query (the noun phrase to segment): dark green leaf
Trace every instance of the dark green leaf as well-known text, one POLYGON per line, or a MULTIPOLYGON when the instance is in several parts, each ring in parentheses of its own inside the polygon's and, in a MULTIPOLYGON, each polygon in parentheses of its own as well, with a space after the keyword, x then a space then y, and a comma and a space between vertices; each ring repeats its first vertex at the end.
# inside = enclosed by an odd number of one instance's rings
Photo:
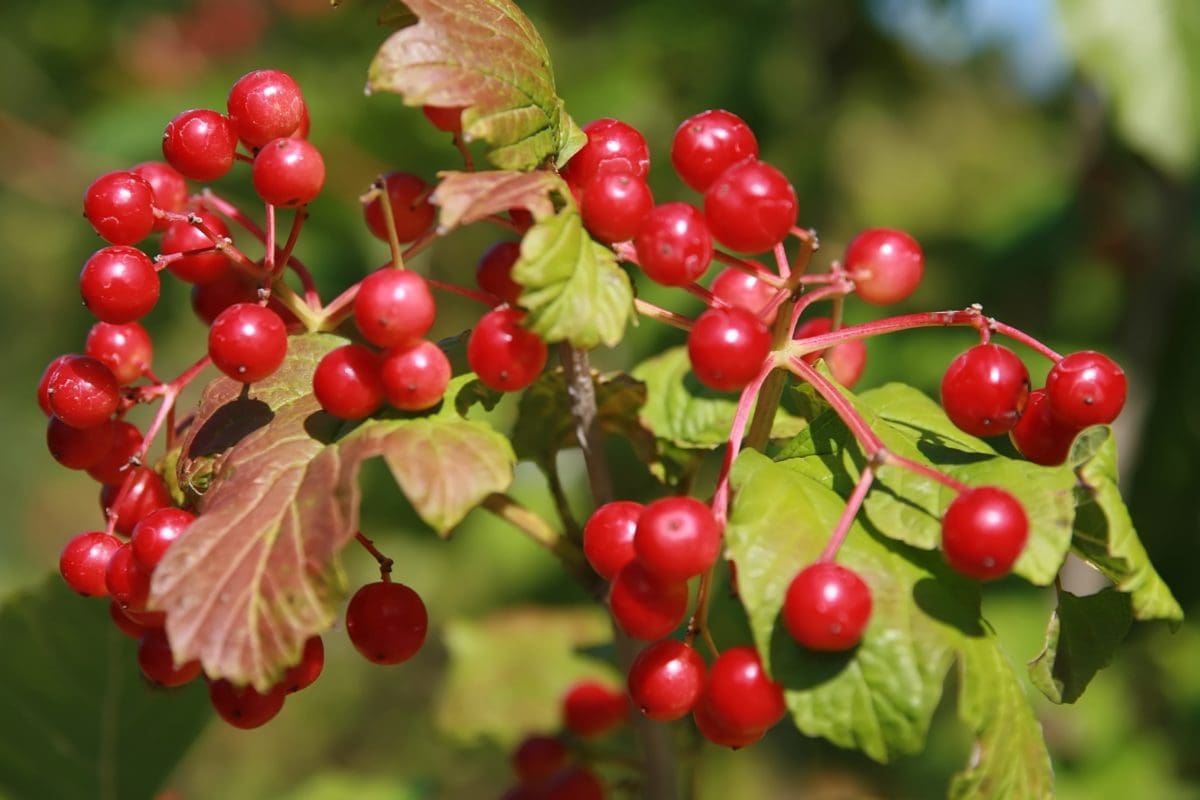
POLYGON ((1095 674, 1109 663, 1116 649, 1124 639, 1132 622, 1132 608, 1130 596, 1110 587, 1091 595, 1079 597, 1062 590, 1058 590, 1058 607, 1050 618, 1043 651, 1029 666, 1032 683, 1054 703, 1073 703, 1079 698, 1095 674))

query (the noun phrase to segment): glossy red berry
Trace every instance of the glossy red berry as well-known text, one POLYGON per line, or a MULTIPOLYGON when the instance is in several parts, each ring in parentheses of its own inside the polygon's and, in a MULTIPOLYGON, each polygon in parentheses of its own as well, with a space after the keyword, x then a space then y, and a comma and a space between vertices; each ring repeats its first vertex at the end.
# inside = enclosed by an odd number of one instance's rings
MULTIPOLYGON (((836 345, 824 351, 814 351, 803 356, 804 360, 811 364, 823 357, 828 368, 834 379, 847 388, 853 388, 861 377, 866 365, 867 353, 866 344, 861 340, 853 340, 836 345)), ((828 317, 818 317, 807 320, 796 328, 794 339, 800 340, 828 333, 832 330, 832 320, 828 317)))
POLYGON ((195 519, 195 515, 183 509, 171 507, 156 510, 145 516, 132 530, 130 542, 132 557, 137 566, 148 573, 153 571, 162 559, 168 549, 187 529, 195 519))
POLYGON ((870 619, 872 608, 872 596, 869 588, 857 573, 832 562, 817 562, 806 567, 797 574, 788 587, 782 612, 784 624, 794 640, 810 650, 825 651, 845 651, 857 645, 870 619))
POLYGON ((151 259, 139 249, 126 246, 110 246, 97 251, 85 262, 80 275, 80 287, 82 298, 89 311, 101 321, 118 324, 136 321, 146 315, 156 305, 160 291, 160 281, 151 259))
POLYGON ((522 288, 512 277, 513 267, 520 255, 520 246, 518 242, 500 241, 490 246, 481 257, 476 266, 476 282, 480 288, 502 301, 512 305, 517 304, 522 288))
POLYGON ((597 680, 581 680, 570 687, 564 696, 562 706, 563 724, 566 729, 577 736, 588 738, 602 736, 616 729, 626 721, 629 713, 629 703, 624 692, 597 680))
POLYGON ((284 361, 287 351, 287 330, 279 315, 269 309, 250 303, 240 303, 229 307, 220 313, 211 326, 208 339, 208 350, 214 365, 232 379, 245 383, 255 383, 273 374, 284 361))
POLYGON ((603 118, 592 121, 582 128, 588 138, 586 144, 572 156, 561 172, 563 178, 574 187, 583 188, 597 176, 603 174, 624 174, 643 179, 649 172, 649 150, 643 135, 631 125, 612 118, 603 118))
POLYGON ((313 636, 307 639, 302 650, 300 661, 287 670, 280 684, 287 693, 293 693, 304 689, 314 683, 323 671, 324 661, 324 650, 323 641, 320 636, 313 636))
POLYGON ((668 286, 683 286, 699 279, 711 264, 713 253, 712 235, 703 214, 692 205, 680 202, 671 202, 656 206, 647 214, 634 239, 639 266, 654 282, 668 286))
POLYGON ((258 303, 258 286, 235 270, 228 270, 221 276, 210 282, 193 285, 190 298, 193 310, 199 319, 210 326, 221 312, 237 303, 258 303))
POLYGON ((664 639, 647 646, 636 657, 629 670, 628 689, 633 702, 649 720, 666 721, 678 719, 692 711, 700 695, 705 678, 706 666, 702 657, 689 645, 673 639, 664 639))
POLYGON ((625 633, 633 638, 645 641, 653 641, 667 636, 677 628, 686 614, 688 602, 688 589, 686 581, 661 579, 635 559, 621 569, 612 582, 609 598, 610 609, 617 624, 625 633))
POLYGON ((634 542, 637 559, 645 568, 663 579, 682 581, 705 572, 715 563, 721 549, 721 531, 709 506, 691 497, 676 496, 658 499, 646 505, 638 518, 634 542))
POLYGON ((274 686, 266 693, 260 693, 252 685, 237 686, 225 679, 208 681, 210 702, 219 715, 229 724, 240 729, 252 729, 262 726, 278 715, 284 704, 287 692, 282 684, 274 686))
POLYGON ((763 319, 768 325, 772 323, 777 313, 777 309, 772 310, 769 316, 762 317, 761 311, 775 298, 776 290, 768 283, 756 276, 735 268, 729 267, 721 271, 712 282, 710 289, 713 295, 718 299, 729 305, 747 310, 763 319))
POLYGON ((125 612, 117 601, 113 600, 109 604, 109 615, 112 622, 124 635, 135 640, 139 640, 148 632, 149 628, 134 620, 125 612))
POLYGON ((127 536, 131 534, 136 525, 154 511, 171 506, 172 500, 169 489, 161 476, 156 471, 140 466, 127 469, 121 484, 105 484, 101 492, 101 507, 107 516, 115 517, 115 530, 127 536), (122 495, 122 487, 128 482, 128 488, 122 495))
POLYGON ((431 408, 441 402, 451 378, 451 366, 444 352, 432 341, 423 340, 391 349, 384 353, 381 361, 380 372, 385 397, 392 406, 404 411, 421 411, 431 408))
POLYGON ((121 245, 135 244, 143 239, 153 230, 155 225, 153 188, 145 178, 131 171, 119 171, 105 174, 95 180, 86 191, 84 199, 84 214, 100 236, 112 244, 121 245))
POLYGON ((713 237, 733 250, 745 252, 760 252, 770 250, 783 241, 797 222, 798 203, 793 186, 778 169, 762 161, 747 159, 727 168, 705 191, 704 213, 713 237))
POLYGON ((37 401, 44 415, 49 416, 53 414, 50 404, 49 390, 51 379, 60 366, 76 356, 76 354, 63 354, 54 358, 45 368, 39 380, 37 391, 37 401))
POLYGON ((578 765, 564 767, 550 777, 540 789, 539 797, 543 800, 604 800, 605 796, 604 786, 600 779, 589 769, 578 765))
POLYGON ((90 330, 85 341, 85 354, 108 367, 119 384, 123 386, 137 382, 151 367, 153 356, 153 344, 147 331, 139 323, 133 322, 121 324, 98 322, 90 330))
MULTIPOLYGON (((394 172, 383 176, 384 184, 388 195, 398 240, 403 243, 414 241, 431 228, 436 218, 437 210, 429 201, 431 187, 421 178, 410 173, 394 172)), ((388 241, 388 230, 383 204, 378 197, 364 206, 364 218, 372 234, 384 242, 388 241)))
POLYGON ((450 133, 462 133, 462 114, 465 107, 444 107, 424 105, 422 109, 423 114, 432 125, 439 130, 450 133))
POLYGON ((501 307, 487 312, 479 321, 468 339, 467 356, 471 368, 485 385, 498 391, 517 391, 530 385, 540 374, 548 358, 547 344, 533 332, 520 326, 526 313, 518 309, 501 307))
POLYGON ((141 431, 134 425, 124 420, 114 420, 110 425, 111 434, 110 445, 101 459, 93 465, 87 468, 88 475, 101 484, 118 484, 124 479, 132 459, 141 447, 143 437, 141 431))
POLYGON ((106 576, 109 563, 114 555, 123 543, 116 537, 101 531, 92 531, 76 535, 66 543, 60 555, 59 564, 60 574, 71 589, 85 596, 104 597, 108 594, 106 576))
MULTIPOLYGON (((146 180, 152 188, 154 206, 164 211, 180 213, 187 203, 188 195, 186 180, 180 172, 165 162, 157 161, 147 161, 132 167, 130 171, 146 180)), ((163 230, 169 224, 165 218, 155 218, 154 230, 163 230)))
POLYGON ((1053 415, 1045 390, 1038 389, 1031 392, 1019 420, 1008 435, 1014 446, 1029 461, 1043 465, 1052 466, 1061 464, 1066 460, 1073 442, 1080 429, 1063 424, 1053 415))
POLYGON ((765 323, 754 314, 741 308, 711 308, 698 317, 689 333, 687 346, 692 369, 701 383, 720 391, 738 391, 745 387, 762 369, 771 349, 771 337, 765 323))
POLYGON ((351 599, 346 612, 346 627, 350 640, 363 656, 374 663, 387 665, 398 664, 408 660, 419 650, 425 639, 428 623, 426 608, 419 595, 409 587, 400 583, 379 581, 362 586, 351 599))
POLYGON ((384 387, 381 375, 380 357, 365 345, 351 343, 337 348, 327 353, 319 362, 313 376, 314 394, 324 410, 336 417, 349 420, 362 419, 374 413, 382 406, 384 399, 384 387))
POLYGON ((783 689, 767 675, 758 652, 752 647, 741 646, 725 649, 711 665, 702 693, 701 702, 724 729, 736 733, 748 735, 766 730, 779 722, 786 713, 783 689))
POLYGON ((64 423, 72 427, 86 429, 106 424, 118 407, 120 396, 119 386, 110 369, 98 360, 87 356, 73 355, 59 364, 50 377, 47 386, 47 398, 50 411, 64 423))
POLYGON ((97 426, 83 429, 72 427, 52 415, 48 422, 46 436, 47 447, 53 458, 60 464, 69 469, 81 470, 90 469, 104 459, 113 444, 115 422, 107 421, 97 426))
POLYGON ((126 541, 111 557, 106 572, 106 583, 107 593, 124 608, 136 612, 144 611, 149 594, 151 577, 149 573, 134 562, 130 545, 126 541))
POLYGON ((942 521, 942 549, 947 562, 958 572, 980 580, 992 580, 1006 575, 1023 551, 1028 535, 1028 520, 1022 505, 1009 493, 999 488, 984 486, 962 492, 947 508, 942 521))
POLYGON ((143 675, 152 683, 168 688, 174 688, 183 685, 200 676, 201 668, 199 661, 193 660, 177 665, 164 630, 157 628, 150 630, 144 635, 139 643, 137 658, 143 675))
POLYGON ((1091 425, 1112 423, 1124 406, 1127 390, 1127 380, 1124 372, 1120 366, 1103 354, 1093 351, 1080 351, 1065 356, 1053 366, 1047 376, 1045 387, 1052 415, 1063 424, 1081 429, 1091 425))
POLYGON ((921 248, 912 237, 900 230, 879 228, 864 230, 852 240, 846 251, 844 267, 855 284, 858 296, 868 303, 882 305, 897 303, 911 295, 919 284, 923 274, 924 258, 921 248))
POLYGON ((695 191, 704 192, 728 168, 737 163, 758 156, 757 140, 749 126, 739 116, 724 110, 716 109, 701 112, 685 120, 675 132, 671 147, 671 161, 680 178, 695 191))
POLYGON ((607 580, 612 580, 621 569, 635 558, 634 537, 639 516, 644 506, 640 503, 622 500, 610 502, 597 508, 588 519, 583 530, 583 546, 585 557, 596 572, 607 580))
POLYGON ((993 436, 1007 433, 1015 426, 1028 398, 1030 387, 1028 370, 1016 353, 1003 346, 989 343, 976 345, 955 358, 944 373, 941 385, 941 403, 947 415, 961 430, 976 436, 993 436))
POLYGON ((256 192, 264 202, 279 207, 295 207, 307 204, 317 197, 323 187, 326 173, 323 159, 318 149, 305 139, 284 136, 270 141, 261 148, 255 157, 252 167, 252 181, 256 192))
MULTIPOLYGON (((230 271, 232 263, 226 255, 217 251, 191 254, 168 262, 166 269, 181 280, 194 284, 210 283, 222 278, 230 271)), ((213 249, 215 243, 199 226, 186 221, 176 221, 169 224, 164 232, 160 246, 160 253, 166 255, 213 249)), ((207 230, 219 237, 233 240, 228 227, 219 216, 203 210, 193 212, 207 230)))
POLYGON ((164 132, 162 146, 164 156, 169 164, 187 178, 198 181, 211 181, 226 175, 234 161, 237 143, 237 135, 230 120, 216 111, 204 109, 192 109, 180 113, 168 123, 164 132))
POLYGON ((227 101, 228 117, 238 137, 251 149, 259 147, 277 138, 290 136, 302 124, 305 114, 305 103, 299 86, 291 76, 282 71, 267 69, 250 72, 238 79, 231 88, 227 101))
POLYGON ((739 730, 732 728, 722 719, 714 713, 702 694, 693 711, 693 720, 702 736, 713 744, 734 749, 739 749, 753 744, 761 739, 765 735, 766 729, 739 730))
POLYGON ((646 215, 654 206, 652 193, 644 179, 628 174, 600 174, 582 189, 580 209, 584 225, 594 238, 602 242, 609 243, 625 241, 633 238, 638 231, 646 215))
POLYGON ((436 315, 436 304, 425 279, 414 271, 387 266, 372 273, 363 279, 354 302, 354 317, 360 332, 372 343, 381 347, 394 347, 409 344, 424 337, 433 325, 436 315))
POLYGON ((514 751, 511 757, 511 765, 521 784, 532 785, 540 784, 567 764, 567 749, 560 739, 553 737, 536 735, 527 737, 514 751))

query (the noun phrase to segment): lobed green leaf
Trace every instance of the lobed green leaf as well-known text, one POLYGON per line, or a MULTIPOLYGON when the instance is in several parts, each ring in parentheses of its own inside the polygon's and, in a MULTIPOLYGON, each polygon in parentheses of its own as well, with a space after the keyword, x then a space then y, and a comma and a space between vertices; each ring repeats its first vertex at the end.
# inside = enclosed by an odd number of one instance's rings
POLYGON ((1133 621, 1131 596, 1109 586, 1096 594, 1078 597, 1062 589, 1058 589, 1058 604, 1048 623, 1043 650, 1029 666, 1030 680, 1047 698, 1056 703, 1072 703, 1080 697, 1088 684, 1098 671, 1108 665, 1116 649, 1124 639, 1133 621))

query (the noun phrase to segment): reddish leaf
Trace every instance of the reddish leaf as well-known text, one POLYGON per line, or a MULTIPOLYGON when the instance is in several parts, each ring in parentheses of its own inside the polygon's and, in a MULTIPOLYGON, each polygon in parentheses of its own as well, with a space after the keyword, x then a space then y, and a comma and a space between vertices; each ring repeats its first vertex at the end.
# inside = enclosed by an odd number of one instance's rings
POLYGON ((566 194, 566 184, 559 178, 549 171, 520 172, 506 171, 458 172, 442 172, 441 180, 430 199, 440 207, 439 225, 446 232, 456 227, 469 224, 513 208, 525 208, 539 221, 554 215, 554 207, 550 194, 555 191, 566 194))

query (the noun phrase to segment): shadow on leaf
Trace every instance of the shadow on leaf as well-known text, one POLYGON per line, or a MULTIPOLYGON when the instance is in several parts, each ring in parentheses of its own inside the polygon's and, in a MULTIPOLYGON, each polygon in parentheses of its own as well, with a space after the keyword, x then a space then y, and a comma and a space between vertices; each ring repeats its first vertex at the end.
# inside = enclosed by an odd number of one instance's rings
POLYGON ((194 459, 219 455, 235 445, 250 434, 270 423, 275 415, 269 406, 261 400, 243 396, 224 404, 211 415, 196 432, 189 445, 185 458, 194 459))
POLYGON ((805 691, 814 689, 836 678, 854 659, 857 648, 844 652, 830 653, 807 650, 792 639, 783 625, 777 622, 772 631, 770 654, 772 677, 787 690, 805 691))

